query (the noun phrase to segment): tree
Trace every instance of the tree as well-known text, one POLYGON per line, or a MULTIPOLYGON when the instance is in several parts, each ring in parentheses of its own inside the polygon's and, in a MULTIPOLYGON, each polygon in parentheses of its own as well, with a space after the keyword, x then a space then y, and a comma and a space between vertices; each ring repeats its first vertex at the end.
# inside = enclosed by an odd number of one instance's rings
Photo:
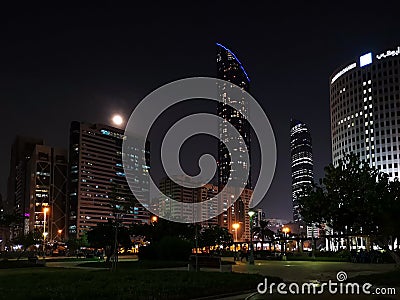
MULTIPOLYGON (((105 254, 107 258, 106 261, 109 262, 111 256, 115 251, 115 228, 113 222, 109 221, 111 222, 105 223, 101 223, 88 232, 88 239, 89 243, 92 247, 99 248, 104 248, 105 254)), ((117 238, 118 245, 123 247, 127 247, 131 246, 131 242, 128 228, 119 225, 118 230, 117 238)))
POLYGON ((89 243, 87 237, 87 233, 84 233, 80 238, 72 237, 67 240, 66 245, 70 252, 74 252, 82 247, 88 247, 89 245, 89 243))
POLYGON ((142 223, 136 223, 130 226, 130 231, 131 235, 139 236, 144 237, 146 241, 153 242, 157 242, 161 240, 165 236, 177 237, 186 240, 193 241, 195 236, 195 225, 191 224, 187 224, 179 223, 159 218, 157 222, 154 222, 150 224, 142 223))
POLYGON ((33 231, 26 234, 21 234, 15 238, 14 238, 12 242, 17 245, 21 245, 23 250, 18 256, 17 260, 19 260, 22 256, 27 250, 30 246, 41 243, 41 236, 40 232, 34 231, 33 231))
POLYGON ((274 239, 274 232, 268 228, 269 222, 270 221, 264 220, 260 220, 259 222, 259 226, 253 228, 253 236, 256 235, 261 239, 262 243, 263 246, 266 237, 267 238, 271 241, 274 239))
POLYGON ((400 226, 397 220, 400 213, 400 183, 396 180, 390 183, 388 175, 372 167, 366 162, 362 161, 354 154, 349 154, 339 161, 337 166, 330 165, 325 168, 325 176, 320 182, 305 190, 299 196, 299 202, 301 214, 306 222, 324 223, 341 234, 350 235, 365 234, 370 236, 371 240, 387 251, 395 261, 400 266, 400 256, 393 251, 389 249, 389 242, 399 238, 400 226))
POLYGON ((231 233, 225 228, 224 228, 217 225, 211 227, 205 228, 201 231, 198 238, 200 247, 205 247, 208 249, 213 246, 215 246, 219 245, 224 247, 225 248, 233 244, 233 237, 231 233))

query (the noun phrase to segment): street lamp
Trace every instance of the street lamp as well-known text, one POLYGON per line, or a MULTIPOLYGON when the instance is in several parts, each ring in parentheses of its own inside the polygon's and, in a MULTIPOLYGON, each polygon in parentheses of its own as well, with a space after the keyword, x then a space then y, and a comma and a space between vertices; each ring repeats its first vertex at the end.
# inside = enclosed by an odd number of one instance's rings
POLYGON ((239 223, 235 223, 231 226, 234 228, 235 232, 235 242, 239 241, 238 240, 237 233, 237 231, 240 226, 240 224, 239 223))
POLYGON ((254 264, 254 253, 253 236, 253 218, 256 212, 252 210, 249 210, 248 214, 250 218, 250 251, 249 260, 249 264, 252 265, 254 264))
POLYGON ((44 207, 43 210, 44 215, 43 232, 43 257, 45 257, 45 250, 46 238, 48 234, 46 231, 46 226, 47 212, 49 211, 49 207, 44 207))
POLYGON ((60 229, 56 232, 58 232, 59 238, 61 242, 62 229, 60 229))
POLYGON ((284 232, 285 241, 284 242, 284 248, 283 246, 284 250, 283 257, 282 256, 283 260, 286 260, 286 239, 288 236, 289 231, 290 233, 290 229, 289 227, 285 227, 281 230, 284 232))

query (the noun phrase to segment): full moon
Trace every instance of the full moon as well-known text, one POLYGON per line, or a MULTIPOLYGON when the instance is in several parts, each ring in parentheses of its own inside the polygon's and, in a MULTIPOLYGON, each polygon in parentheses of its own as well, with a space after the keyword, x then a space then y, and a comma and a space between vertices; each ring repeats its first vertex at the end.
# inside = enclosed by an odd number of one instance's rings
POLYGON ((116 125, 121 125, 123 122, 123 118, 119 115, 114 115, 112 119, 113 123, 116 125))

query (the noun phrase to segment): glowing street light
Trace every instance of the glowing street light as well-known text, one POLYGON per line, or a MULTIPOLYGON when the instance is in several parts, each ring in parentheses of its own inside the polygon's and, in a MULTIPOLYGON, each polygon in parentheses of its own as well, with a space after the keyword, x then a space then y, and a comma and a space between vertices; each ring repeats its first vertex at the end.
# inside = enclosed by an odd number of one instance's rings
MULTIPOLYGON (((282 246, 284 249, 283 248, 284 252, 282 258, 284 260, 286 260, 286 242, 287 242, 285 238, 284 245, 282 242, 282 246)), ((282 231, 286 234, 283 236, 288 237, 289 231, 290 233, 290 228, 288 227, 284 227, 283 226, 282 231)))
POLYGON ((44 207, 43 210, 44 217, 43 230, 43 257, 45 257, 45 248, 46 238, 48 234, 46 231, 46 224, 47 214, 49 211, 49 207, 44 207))
POLYGON ((288 227, 284 227, 282 230, 287 236, 290 231, 290 228, 288 227))
POLYGON ((235 223, 231 226, 234 228, 235 232, 235 242, 239 241, 238 240, 237 235, 237 231, 240 226, 240 224, 239 223, 235 223))
POLYGON ((56 232, 58 232, 59 238, 61 242, 62 229, 60 229, 56 232))
POLYGON ((158 217, 154 215, 153 217, 152 215, 151 222, 154 223, 158 221, 158 217))

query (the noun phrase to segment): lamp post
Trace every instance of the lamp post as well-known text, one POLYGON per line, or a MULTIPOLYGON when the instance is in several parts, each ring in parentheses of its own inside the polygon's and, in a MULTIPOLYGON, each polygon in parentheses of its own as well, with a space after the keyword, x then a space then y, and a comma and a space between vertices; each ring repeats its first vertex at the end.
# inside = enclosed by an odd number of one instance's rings
POLYGON ((231 226, 234 228, 235 232, 235 242, 239 241, 238 240, 237 231, 240 226, 240 225, 239 223, 235 223, 231 226))
POLYGON ((282 258, 284 260, 286 260, 286 239, 288 235, 289 231, 290 233, 290 229, 289 227, 285 227, 281 230, 284 232, 285 241, 284 239, 284 252, 282 258))
POLYGON ((62 238, 62 229, 60 229, 56 232, 58 232, 59 239, 61 242, 62 238))
POLYGON ((254 265, 254 253, 253 236, 253 216, 255 215, 255 211, 249 210, 248 214, 250 218, 250 248, 249 263, 250 265, 254 265))
POLYGON ((43 232, 43 257, 45 257, 45 252, 46 238, 48 233, 46 231, 46 225, 47 213, 49 210, 49 208, 48 207, 44 207, 43 210, 44 215, 43 232))

